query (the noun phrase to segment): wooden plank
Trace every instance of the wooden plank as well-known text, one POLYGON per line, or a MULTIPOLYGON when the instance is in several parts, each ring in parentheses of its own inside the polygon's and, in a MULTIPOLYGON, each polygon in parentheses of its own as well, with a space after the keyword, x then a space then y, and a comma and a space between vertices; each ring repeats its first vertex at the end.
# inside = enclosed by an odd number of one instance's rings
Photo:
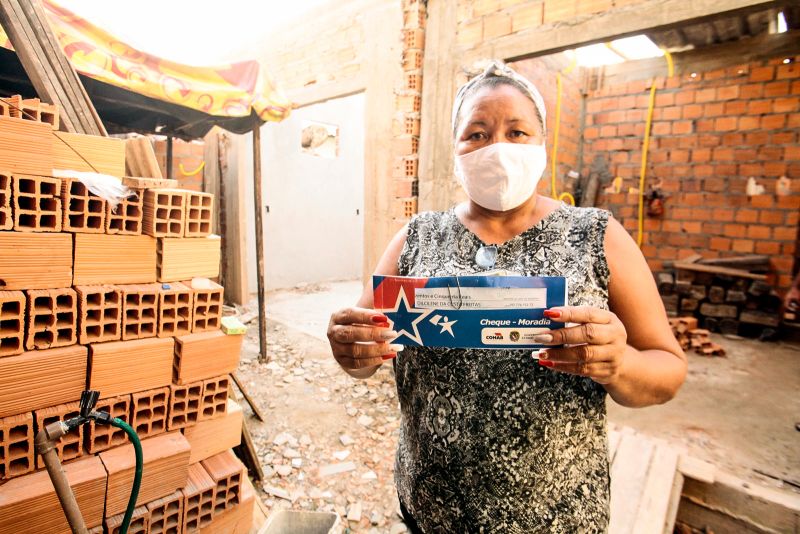
POLYGON ((186 427, 183 431, 184 436, 191 445, 190 464, 196 463, 209 457, 240 445, 243 415, 242 407, 232 399, 228 399, 227 413, 221 417, 200 421, 193 426, 186 427))
POLYGON ((230 373, 236 369, 239 362, 243 336, 239 335, 229 336, 218 330, 209 332, 204 332, 176 337, 174 368, 173 380, 175 384, 182 385, 230 373))
POLYGON ((133 189, 163 189, 178 188, 179 184, 178 180, 139 177, 123 176, 122 179, 122 184, 133 189))
POLYGON ((110 175, 116 177, 122 177, 125 172, 125 142, 121 139, 74 133, 58 132, 57 136, 65 142, 53 141, 53 169, 93 172, 110 175))
POLYGON ((163 175, 157 161, 152 143, 149 137, 135 137, 125 140, 126 166, 127 175, 134 177, 140 177, 158 179, 162 179, 163 175))
POLYGON ((745 270, 693 263, 675 262, 674 264, 674 268, 680 270, 685 270, 699 272, 750 279, 755 280, 766 280, 767 276, 764 275, 751 273, 745 270))
POLYGON ((0 418, 67 403, 80 398, 81 392, 85 389, 87 358, 87 348, 80 346, 72 346, 45 350, 33 351, 14 356, 0 358, 0 398, 0 418))
MULTIPOLYGON (((13 479, 0 486, 0 532, 19 534, 68 534, 72 532, 68 524, 51 481, 47 472, 43 470, 13 479)), ((106 472, 100 459, 94 455, 65 464, 63 468, 82 514, 88 529, 102 524, 106 485, 106 472)))
POLYGON ((680 472, 676 472, 674 477, 672 491, 668 505, 667 511, 664 520, 663 534, 674 534, 674 528, 678 512, 680 507, 682 490, 684 482, 684 477, 680 472))
POLYGON ((102 397, 108 397, 163 387, 171 384, 174 343, 173 338, 147 338, 138 340, 94 344, 89 346, 89 388, 100 391, 102 397))
MULTIPOLYGON (((144 474, 136 506, 144 505, 149 502, 169 495, 185 485, 188 475, 190 448, 189 444, 180 432, 171 432, 146 439, 141 442, 144 465, 144 474)), ((105 516, 110 517, 125 511, 135 470, 135 457, 133 445, 129 444, 102 452, 99 456, 108 474, 108 483, 105 516)))
POLYGON ((251 408, 256 418, 264 423, 266 421, 265 417, 258 405, 258 403, 250 396, 248 391, 240 380, 235 372, 232 372, 231 375, 232 378, 244 398, 251 408))
MULTIPOLYGON (((662 534, 671 500, 675 493, 674 488, 678 458, 678 453, 662 441, 657 441, 655 447, 640 503, 630 532, 638 534, 662 534)), ((680 496, 680 489, 676 494, 680 496)))
POLYGON ((609 534, 625 534, 632 533, 631 528, 636 516, 645 486, 647 473, 651 462, 654 446, 652 441, 639 435, 632 434, 623 436, 616 453, 610 472, 611 484, 609 534))
POLYGON ((252 131, 253 143, 253 163, 254 197, 255 228, 256 244, 256 270, 258 306, 259 362, 269 362, 269 356, 267 351, 266 302, 266 293, 264 264, 263 211, 264 207, 262 195, 261 153, 262 149, 260 137, 260 126, 256 126, 252 131))
POLYGON ((710 463, 696 458, 684 453, 680 455, 678 463, 678 470, 687 477, 705 482, 710 484, 714 483, 716 474, 716 467, 710 463))
POLYGON ((197 277, 216 278, 219 274, 219 268, 221 256, 221 241, 219 236, 211 236, 204 238, 158 238, 158 270, 157 281, 162 282, 176 282, 197 277))
POLYGON ((241 207, 246 205, 245 186, 249 174, 245 161, 245 144, 243 140, 226 133, 220 133, 218 138, 219 150, 219 164, 221 168, 220 187, 221 195, 218 202, 225 207, 220 212, 225 217, 223 239, 225 268, 224 277, 221 282, 225 289, 226 302, 246 304, 249 299, 248 278, 248 263, 246 249, 247 221, 242 215, 241 207))
POLYGON ((74 277, 73 281, 74 285, 109 284, 135 284, 156 282, 156 239, 149 236, 89 234, 75 234, 74 261, 74 277))
POLYGON ((243 418, 241 430, 241 445, 235 448, 236 454, 244 463, 253 479, 260 482, 264 480, 264 473, 259 458, 258 454, 245 420, 243 418))

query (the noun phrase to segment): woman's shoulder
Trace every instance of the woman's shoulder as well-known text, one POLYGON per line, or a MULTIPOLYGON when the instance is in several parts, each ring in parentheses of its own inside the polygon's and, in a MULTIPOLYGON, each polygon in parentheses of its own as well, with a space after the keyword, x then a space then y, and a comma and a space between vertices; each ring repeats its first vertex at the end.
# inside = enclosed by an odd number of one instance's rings
POLYGON ((582 226, 587 225, 591 226, 600 225, 605 228, 612 214, 606 209, 595 207, 581 207, 564 204, 566 212, 573 226, 582 226))
POLYGON ((454 217, 453 210, 449 210, 445 211, 425 211, 414 214, 409 222, 409 228, 418 229, 422 228, 431 229, 435 228, 439 229, 451 225, 453 217, 454 217))

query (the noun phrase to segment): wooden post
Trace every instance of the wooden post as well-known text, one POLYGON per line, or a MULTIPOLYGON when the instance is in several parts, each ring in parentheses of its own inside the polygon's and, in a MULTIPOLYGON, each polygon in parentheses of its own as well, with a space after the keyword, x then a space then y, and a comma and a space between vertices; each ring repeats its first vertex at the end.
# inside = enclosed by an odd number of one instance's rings
POLYGON ((259 346, 260 346, 259 361, 265 363, 269 361, 266 345, 265 289, 264 276, 264 249, 262 212, 263 208, 262 193, 261 158, 260 126, 256 125, 253 129, 253 150, 254 208, 256 231, 257 284, 258 288, 259 346))

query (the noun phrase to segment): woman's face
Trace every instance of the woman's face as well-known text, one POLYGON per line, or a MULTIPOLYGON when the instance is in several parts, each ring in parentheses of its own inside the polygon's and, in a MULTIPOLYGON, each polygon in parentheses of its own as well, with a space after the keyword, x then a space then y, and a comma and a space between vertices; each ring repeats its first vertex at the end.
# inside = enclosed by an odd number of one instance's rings
POLYGON ((534 103, 515 87, 505 84, 494 87, 486 87, 481 89, 463 104, 456 139, 456 155, 463 155, 497 142, 511 143, 544 144, 542 128, 534 103))

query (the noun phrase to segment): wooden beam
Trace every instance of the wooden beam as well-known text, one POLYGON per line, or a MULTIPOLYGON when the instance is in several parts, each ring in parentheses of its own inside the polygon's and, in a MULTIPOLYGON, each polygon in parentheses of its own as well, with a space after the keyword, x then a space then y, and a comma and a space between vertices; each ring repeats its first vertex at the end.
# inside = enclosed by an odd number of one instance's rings
POLYGON ((453 198, 452 190, 455 185, 451 172, 453 157, 452 135, 450 130, 451 110, 456 90, 456 61, 450 51, 456 47, 457 21, 457 6, 451 1, 434 0, 428 3, 428 22, 426 33, 423 72, 422 116, 419 158, 419 211, 427 210, 446 209, 453 198))
POLYGON ((705 265, 694 263, 674 262, 674 268, 678 270, 684 270, 708 273, 726 276, 730 276, 755 280, 767 280, 767 275, 754 274, 744 270, 710 265, 705 265))
POLYGON ((258 298, 259 350, 259 361, 264 363, 270 360, 267 352, 266 335, 264 260, 263 217, 264 204, 262 195, 261 154, 261 145, 260 126, 256 125, 252 130, 253 144, 253 169, 254 191, 254 203, 256 243, 257 273, 258 298))
POLYGON ((77 73, 64 54, 49 24, 38 0, 4 0, 0 5, 0 23, 6 31, 13 46, 40 99, 45 102, 58 105, 62 124, 67 131, 102 136, 108 135, 84 89, 77 73))
POLYGON ((336 81, 330 83, 316 84, 311 85, 289 92, 288 97, 292 103, 293 108, 303 107, 333 99, 352 95, 365 91, 367 83, 366 77, 362 74, 355 77, 336 81))
POLYGON ((662 30, 701 22, 722 16, 756 11, 778 6, 783 2, 772 0, 696 0, 689 2, 682 0, 651 0, 628 6, 553 24, 529 28, 475 47, 463 50, 460 60, 464 63, 486 58, 499 58, 508 61, 515 61, 541 55, 554 53, 577 47, 642 33, 651 30, 662 30))

